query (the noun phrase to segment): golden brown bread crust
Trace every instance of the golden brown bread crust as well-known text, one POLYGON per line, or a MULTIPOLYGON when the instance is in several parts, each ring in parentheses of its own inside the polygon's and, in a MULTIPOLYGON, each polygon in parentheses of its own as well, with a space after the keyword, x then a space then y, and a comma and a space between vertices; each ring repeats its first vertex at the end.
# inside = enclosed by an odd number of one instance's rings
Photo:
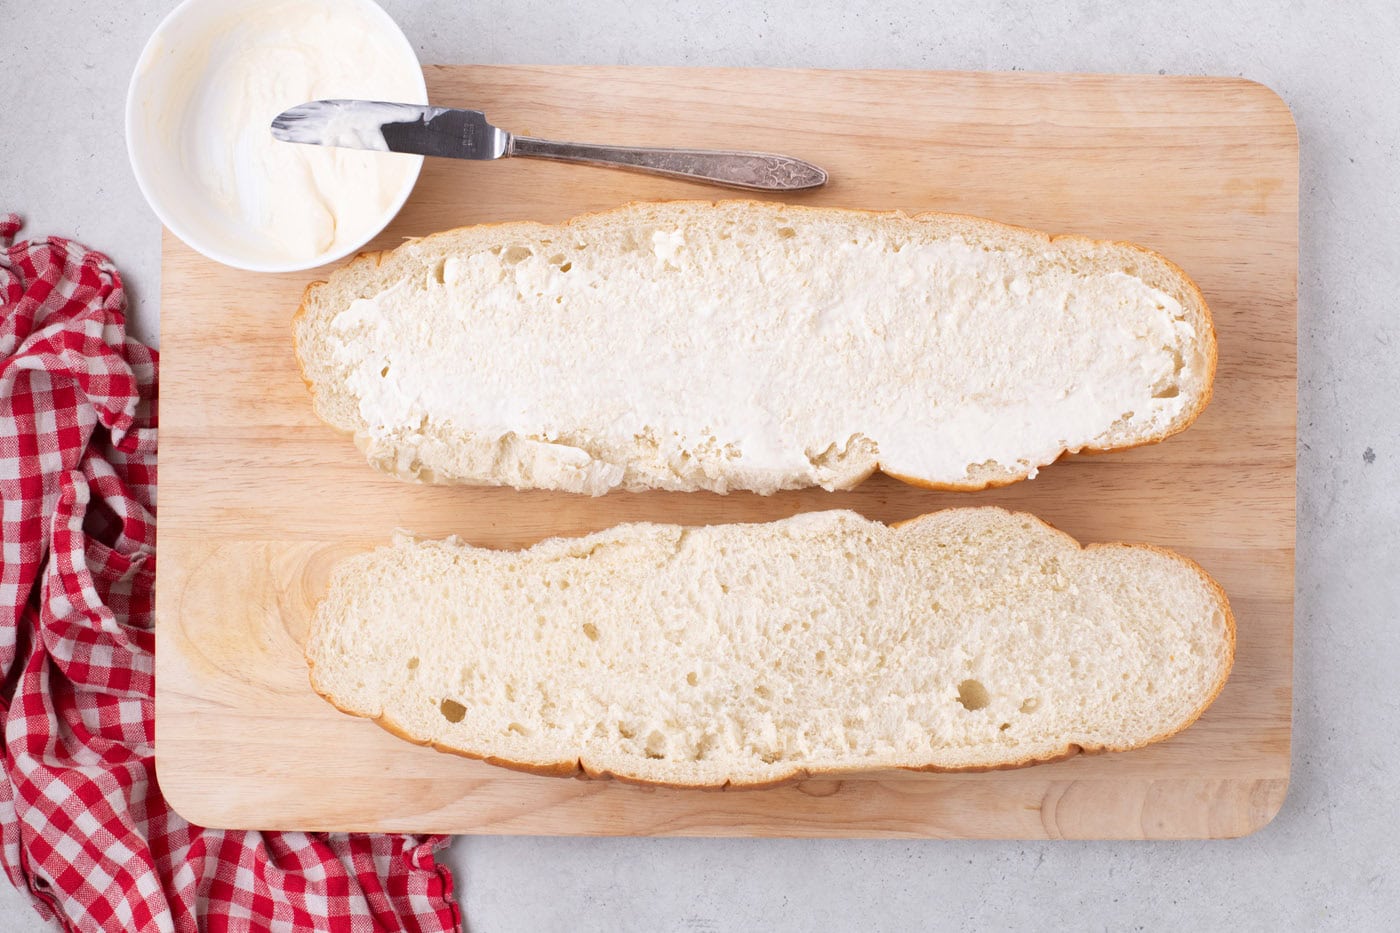
MULTIPOLYGON (((841 211, 873 217, 892 217, 916 220, 947 220, 967 222, 1043 239, 1047 244, 1076 243, 1091 247, 1111 246, 1139 253, 1151 263, 1160 263, 1180 278, 1201 309, 1207 326, 1207 369, 1200 398, 1189 412, 1161 432, 1133 442, 1105 447, 1085 447, 1063 450, 1052 463, 1074 455, 1107 453, 1154 445, 1187 429, 1202 413, 1211 399, 1218 360, 1218 346, 1212 314, 1201 290, 1181 267, 1157 252, 1128 241, 1092 238, 1074 234, 1050 234, 1031 228, 970 215, 950 212, 927 211, 908 214, 900 210, 884 211, 775 203, 750 199, 726 199, 706 202, 711 206, 739 204, 799 213, 841 211)), ((877 471, 914 487, 936 491, 971 492, 1003 487, 1029 478, 1032 470, 1009 471, 1001 475, 962 483, 941 483, 888 471, 878 464, 872 470, 846 488, 852 488, 877 471)), ((640 205, 671 203, 664 201, 633 201, 617 207, 577 215, 552 226, 566 229, 581 221, 623 212, 640 205)), ((358 253, 342 269, 369 263, 379 266, 393 250, 358 253)), ((304 289, 301 302, 291 321, 294 334, 298 323, 308 312, 308 301, 313 291, 327 282, 315 281, 304 289)), ((314 398, 317 391, 307 375, 300 347, 293 342, 301 378, 314 398)), ((463 228, 455 228, 418 238, 406 238, 405 244, 450 235, 463 228)), ((530 221, 504 221, 472 226, 477 229, 535 223, 530 221)))
MULTIPOLYGON (((480 754, 412 736, 385 715, 375 717, 342 707, 316 686, 313 660, 304 651, 312 689, 335 708, 346 714, 370 720, 393 735, 417 745, 429 746, 439 752, 481 761, 504 768, 548 777, 575 777, 593 780, 613 779, 633 785, 677 789, 720 790, 759 790, 775 788, 815 778, 848 777, 854 774, 874 773, 857 769, 817 769, 795 768, 789 773, 766 781, 695 784, 647 780, 594 768, 582 758, 546 763, 520 762, 480 754)), ((1137 744, 1123 746, 1067 744, 1062 751, 1043 756, 1030 756, 1017 761, 999 764, 952 767, 933 765, 894 769, 926 773, 976 773, 1010 770, 1062 761, 1079 754, 1130 751, 1168 739, 1195 723, 1221 692, 1233 669, 1237 635, 1235 616, 1223 588, 1194 560, 1157 545, 1114 542, 1082 544, 1071 535, 1028 513, 1015 513, 1000 507, 988 506, 1004 513, 1021 515, 1030 518, 1080 550, 1127 547, 1149 550, 1185 565, 1210 586, 1223 609, 1228 640, 1228 657, 1220 678, 1200 705, 1180 725, 1137 744)), ((935 513, 926 514, 890 524, 893 529, 917 522, 935 513)))

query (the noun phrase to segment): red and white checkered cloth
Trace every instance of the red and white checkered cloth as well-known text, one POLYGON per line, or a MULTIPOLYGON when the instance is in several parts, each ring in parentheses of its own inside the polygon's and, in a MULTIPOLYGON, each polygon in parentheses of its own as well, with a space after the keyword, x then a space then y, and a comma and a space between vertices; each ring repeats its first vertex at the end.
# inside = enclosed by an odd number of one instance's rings
POLYGON ((429 836, 222 831, 193 827, 168 807, 157 786, 153 757, 153 604, 156 467, 156 353, 126 337, 121 277, 105 256, 59 238, 11 244, 21 224, 15 215, 0 215, 0 499, 3 509, 0 585, 0 715, 3 719, 3 772, 0 776, 0 853, 11 881, 32 893, 38 910, 74 930, 207 931, 231 930, 454 931, 460 922, 448 871, 435 866, 433 854, 445 838, 429 836))

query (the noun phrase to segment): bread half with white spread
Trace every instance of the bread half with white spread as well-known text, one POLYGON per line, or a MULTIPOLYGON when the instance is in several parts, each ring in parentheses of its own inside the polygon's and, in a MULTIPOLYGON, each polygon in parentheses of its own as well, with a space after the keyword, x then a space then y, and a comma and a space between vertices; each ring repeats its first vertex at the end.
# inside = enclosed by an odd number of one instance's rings
POLYGON ((682 787, 763 787, 812 775, 899 769, 946 771, 1016 767, 1087 751, 1132 749, 1166 738, 1194 722, 1218 694, 1232 669, 1234 620, 1223 590, 1193 561, 1152 546, 1109 544, 1084 546, 1028 515, 974 507, 929 514, 890 528, 847 511, 812 512, 772 523, 699 527, 633 523, 576 539, 549 539, 523 551, 494 551, 447 541, 400 541, 339 563, 314 616, 306 652, 314 688, 336 706, 418 743, 538 774, 603 776, 682 787))
POLYGON ((364 255, 307 290, 295 323, 296 349, 319 416, 353 435, 374 466, 410 480, 551 489, 598 495, 618 488, 769 492, 800 487, 850 488, 878 469, 920 486, 972 490, 1028 478, 1067 452, 1113 450, 1154 442, 1187 428, 1208 402, 1217 357, 1210 313, 1200 291, 1176 265, 1137 245, 1042 233, 961 215, 882 213, 745 201, 638 203, 553 225, 525 222, 466 227, 407 242, 395 250, 364 255))

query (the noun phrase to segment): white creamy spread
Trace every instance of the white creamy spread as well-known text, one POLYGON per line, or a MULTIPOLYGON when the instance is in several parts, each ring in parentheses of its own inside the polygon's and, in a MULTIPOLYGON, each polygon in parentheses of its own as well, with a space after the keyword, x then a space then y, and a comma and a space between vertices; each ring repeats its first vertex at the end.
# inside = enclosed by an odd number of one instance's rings
POLYGON ((282 130, 282 141, 371 150, 389 151, 387 142, 380 128, 383 124, 402 121, 405 115, 396 103, 356 100, 349 104, 333 104, 326 100, 317 120, 310 126, 303 122, 293 122, 282 130))
POLYGON ((547 443, 586 436, 619 451, 645 437, 665 460, 718 453, 773 478, 811 476, 826 458, 868 438, 886 472, 951 483, 967 480, 970 466, 987 463, 1034 469, 1111 433, 1163 427, 1195 400, 1178 388, 1200 378, 1196 336, 1178 301, 1127 273, 1074 273, 1051 246, 1035 258, 1035 272, 1026 272, 1026 254, 988 251, 959 237, 909 245, 857 227, 845 232, 835 224, 799 229, 805 261, 778 247, 778 230, 693 243, 683 230, 660 229, 641 236, 638 249, 597 259, 598 250, 572 248, 573 237, 452 256, 437 277, 429 271, 352 304, 332 321, 340 357, 371 437, 401 436, 429 420, 488 438, 525 437, 547 443))
POLYGON ((212 230, 227 230, 241 254, 252 251, 270 261, 307 260, 355 247, 379 226, 419 164, 419 157, 281 142, 271 136, 270 121, 285 108, 319 98, 354 98, 423 103, 423 94, 417 69, 364 4, 337 0, 261 0, 232 5, 222 20, 211 23, 197 42, 174 45, 168 38, 145 67, 162 69, 163 95, 145 101, 149 118, 199 190, 195 194, 224 216, 224 223, 203 225, 212 230))

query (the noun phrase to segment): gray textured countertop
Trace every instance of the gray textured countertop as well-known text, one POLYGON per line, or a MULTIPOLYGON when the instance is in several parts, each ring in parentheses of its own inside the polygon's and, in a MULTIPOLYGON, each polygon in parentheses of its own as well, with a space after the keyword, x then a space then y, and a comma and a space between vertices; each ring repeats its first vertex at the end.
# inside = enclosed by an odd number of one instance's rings
MULTIPOLYGON (((479 838, 459 839, 450 853, 470 930, 480 933, 566 926, 576 931, 981 928, 1226 929, 1391 929, 1400 899, 1400 854, 1393 827, 1400 824, 1400 591, 1398 353, 1400 274, 1400 6, 1391 2, 1201 3, 1178 2, 1030 4, 829 3, 776 0, 762 6, 712 0, 685 3, 385 1, 427 62, 723 65, 1138 72, 1243 75, 1273 86, 1294 110, 1302 145, 1297 593, 1293 778, 1287 803, 1273 824, 1247 839, 1206 843, 1025 843, 479 838)), ((134 335, 158 342, 159 228, 127 169, 121 113, 128 75, 145 39, 173 0, 94 5, 81 0, 5 1, 0 23, 0 209, 24 213, 28 235, 71 235, 111 254, 134 295, 134 335)), ((44 929, 20 896, 0 883, 0 930, 44 929)))

